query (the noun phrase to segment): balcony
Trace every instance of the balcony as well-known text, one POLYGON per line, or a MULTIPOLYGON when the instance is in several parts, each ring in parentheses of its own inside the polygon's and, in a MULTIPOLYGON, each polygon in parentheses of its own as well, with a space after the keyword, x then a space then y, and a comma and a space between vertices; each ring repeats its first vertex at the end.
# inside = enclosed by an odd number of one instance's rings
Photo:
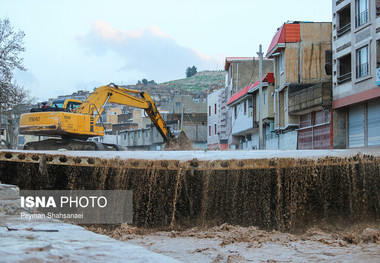
POLYGON ((344 74, 337 77, 337 82, 338 84, 342 84, 343 83, 351 80, 352 79, 351 74, 351 72, 344 74))
POLYGON ((337 81, 338 85, 351 80, 352 78, 351 59, 351 54, 349 54, 338 59, 338 74, 337 81))
POLYGON ((338 18, 338 23, 339 27, 337 30, 337 36, 339 37, 351 31, 351 8, 349 3, 348 5, 347 5, 337 12, 338 18))
POLYGON ((351 31, 351 23, 349 23, 343 26, 338 29, 337 30, 337 36, 339 37, 351 31))

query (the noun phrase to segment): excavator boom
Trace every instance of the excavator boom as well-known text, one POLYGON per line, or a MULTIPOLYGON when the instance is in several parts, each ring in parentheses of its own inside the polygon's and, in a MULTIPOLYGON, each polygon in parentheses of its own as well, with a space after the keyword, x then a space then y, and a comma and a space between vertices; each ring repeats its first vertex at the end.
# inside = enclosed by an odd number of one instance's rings
POLYGON ((108 103, 112 103, 129 106, 137 108, 144 109, 147 114, 167 144, 174 139, 174 132, 171 132, 159 112, 152 98, 147 93, 120 87, 114 84, 109 84, 98 88, 81 104, 74 110, 54 108, 50 107, 48 110, 38 109, 26 114, 22 114, 20 118, 20 124, 19 133, 24 134, 43 136, 59 136, 65 139, 73 139, 86 140, 91 137, 104 135, 104 128, 98 122, 101 115, 104 110, 104 106, 108 103))

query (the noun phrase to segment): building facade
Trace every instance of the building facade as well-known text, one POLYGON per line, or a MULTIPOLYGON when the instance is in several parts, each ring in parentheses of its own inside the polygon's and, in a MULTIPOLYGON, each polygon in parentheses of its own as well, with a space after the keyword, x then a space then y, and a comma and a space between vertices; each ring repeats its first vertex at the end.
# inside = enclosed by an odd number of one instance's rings
POLYGON ((375 146, 380 145, 380 29, 380 0, 333 0, 333 100, 334 122, 334 148, 349 148, 375 146))
POLYGON ((208 131, 207 138, 207 148, 210 150, 224 150, 228 149, 228 137, 226 125, 226 113, 227 111, 225 95, 225 89, 222 88, 212 92, 208 95, 207 100, 207 109, 208 107, 207 118, 208 131))
POLYGON ((275 90, 272 94, 274 109, 274 123, 273 129, 277 136, 271 135, 266 149, 323 149, 331 147, 331 126, 331 75, 325 67, 331 53, 331 23, 295 22, 287 22, 280 27, 272 40, 265 57, 274 59, 274 66, 275 90))
MULTIPOLYGON (((232 96, 245 88, 259 78, 259 59, 251 57, 227 57, 225 61, 226 80, 225 83, 225 104, 229 101, 232 96)), ((231 109, 228 109, 225 114, 226 115, 225 119, 227 135, 228 135, 228 147, 231 149, 238 149, 240 144, 241 144, 239 136, 234 136, 232 132, 233 127, 234 113, 231 109)), ((273 61, 270 59, 266 60, 263 60, 263 76, 268 73, 273 71, 273 61)))
POLYGON ((273 127, 274 114, 273 113, 273 100, 270 99, 271 95, 274 91, 274 78, 273 73, 267 73, 262 80, 262 98, 260 103, 259 87, 259 80, 249 85, 240 91, 234 94, 228 101, 227 105, 232 113, 232 128, 231 132, 234 137, 238 138, 239 144, 235 145, 235 149, 260 149, 260 131, 259 126, 260 115, 261 115, 263 126, 263 140, 264 142, 263 149, 265 149, 265 139, 273 127))

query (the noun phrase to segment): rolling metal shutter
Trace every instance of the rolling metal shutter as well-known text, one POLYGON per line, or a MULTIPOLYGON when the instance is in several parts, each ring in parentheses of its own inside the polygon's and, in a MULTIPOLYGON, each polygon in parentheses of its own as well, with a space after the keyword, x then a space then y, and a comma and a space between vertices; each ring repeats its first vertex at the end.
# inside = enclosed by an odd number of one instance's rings
POLYGON ((300 128, 298 132, 298 149, 330 149, 331 127, 331 111, 318 111, 303 115, 300 115, 300 128))
POLYGON ((377 100, 377 102, 372 102, 368 103, 368 109, 367 114, 368 114, 367 118, 368 128, 368 146, 379 145, 380 145, 380 104, 377 100))
POLYGON ((350 107, 349 110, 349 133, 348 137, 349 141, 349 148, 358 147, 362 147, 364 146, 365 124, 365 116, 364 105, 358 105, 360 106, 350 107))

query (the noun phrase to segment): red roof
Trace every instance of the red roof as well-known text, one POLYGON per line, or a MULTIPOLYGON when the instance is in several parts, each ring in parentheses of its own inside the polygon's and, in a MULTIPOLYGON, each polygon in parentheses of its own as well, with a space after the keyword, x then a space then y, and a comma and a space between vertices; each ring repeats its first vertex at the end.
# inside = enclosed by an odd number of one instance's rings
MULTIPOLYGON (((229 105, 245 96, 248 93, 250 93, 254 91, 253 89, 260 84, 258 79, 255 83, 250 84, 243 89, 233 95, 232 95, 227 104, 228 105, 229 105)), ((263 77, 262 82, 265 83, 274 83, 274 77, 273 73, 269 73, 263 77)))
POLYGON ((300 42, 300 24, 299 23, 295 24, 284 24, 277 32, 273 38, 266 55, 269 59, 273 53, 278 50, 279 46, 277 45, 282 44, 296 42, 300 42))

